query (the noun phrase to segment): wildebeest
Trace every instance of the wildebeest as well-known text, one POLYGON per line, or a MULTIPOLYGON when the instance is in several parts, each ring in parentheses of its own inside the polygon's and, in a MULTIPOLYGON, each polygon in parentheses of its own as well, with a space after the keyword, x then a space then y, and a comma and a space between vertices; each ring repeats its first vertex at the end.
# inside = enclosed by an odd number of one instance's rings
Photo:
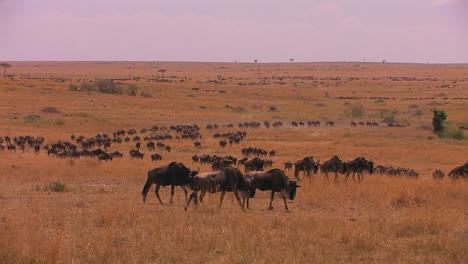
POLYGON ((98 157, 98 161, 102 161, 102 160, 106 161, 114 159, 112 158, 114 157, 107 153, 103 153, 97 156, 98 157))
POLYGON ((8 144, 7 147, 8 152, 9 151, 13 151, 16 152, 16 146, 13 144, 8 144))
POLYGON ((284 163, 284 170, 288 170, 288 172, 291 168, 292 170, 293 163, 290 161, 288 161, 284 163))
POLYGON ((347 169, 346 180, 351 172, 352 172, 353 181, 355 180, 354 177, 357 172, 358 175, 358 183, 362 182, 364 172, 368 172, 373 175, 374 163, 371 161, 369 161, 364 158, 360 157, 348 162, 347 165, 347 169))
POLYGON ((132 150, 134 149, 130 150, 130 153, 129 151, 131 159, 135 159, 133 158, 139 159, 143 159, 144 155, 144 154, 136 150, 132 150))
POLYGON ((304 159, 296 161, 294 165, 295 167, 295 171, 294 173, 296 180, 299 180, 299 174, 302 170, 304 172, 304 176, 308 176, 310 179, 312 171, 315 175, 317 172, 320 164, 320 160, 314 161, 313 157, 309 156, 311 157, 305 157, 304 159))
POLYGON ((200 149, 201 147, 201 142, 199 142, 198 139, 195 143, 194 141, 194 145, 196 149, 200 149))
POLYGON ((266 172, 255 172, 247 173, 246 176, 251 178, 251 189, 250 194, 252 198, 255 194, 255 190, 258 189, 262 191, 271 190, 271 195, 268 210, 273 210, 272 203, 274 199, 275 192, 279 192, 284 201, 285 210, 289 211, 287 204, 286 199, 294 200, 296 194, 296 190, 299 186, 296 181, 289 179, 282 170, 278 169, 273 169, 266 172))
POLYGON ((261 159, 257 157, 253 157, 255 158, 248 160, 244 162, 245 170, 245 172, 252 171, 258 171, 263 170, 264 166, 264 160, 261 159))
POLYGON ((162 156, 160 154, 156 153, 154 154, 152 154, 151 157, 151 161, 153 161, 162 160, 162 156))
POLYGON ((455 179, 457 179, 461 177, 466 178, 468 178, 468 162, 467 162, 463 165, 461 165, 456 167, 450 171, 448 175, 452 178, 455 179))
POLYGON ((153 183, 156 184, 155 194, 160 203, 163 204, 161 199, 159 195, 159 190, 161 186, 165 187, 166 186, 171 185, 171 196, 170 203, 172 204, 175 186, 180 186, 184 190, 185 196, 185 201, 187 201, 187 190, 190 189, 190 178, 197 172, 192 171, 188 168, 182 163, 178 162, 172 162, 167 165, 159 167, 154 168, 148 171, 147 181, 143 188, 142 194, 143 198, 143 202, 146 202, 146 197, 149 190, 153 183))
POLYGON ((328 173, 333 172, 335 175, 334 183, 338 183, 338 173, 345 174, 347 171, 347 163, 340 160, 338 156, 335 155, 335 156, 331 158, 331 159, 324 162, 320 167, 322 174, 325 174, 327 181, 329 181, 328 173))
POLYGON ((199 173, 191 178, 191 187, 193 191, 185 208, 186 211, 192 199, 193 199, 196 205, 198 200, 197 195, 201 191, 199 199, 202 204, 206 192, 214 193, 221 192, 220 202, 218 208, 222 207, 221 206, 226 192, 233 192, 241 208, 244 208, 245 202, 242 203, 239 196, 239 192, 243 193, 243 199, 246 193, 249 198, 254 197, 250 193, 250 181, 242 175, 239 169, 235 168, 227 167, 220 171, 199 173))

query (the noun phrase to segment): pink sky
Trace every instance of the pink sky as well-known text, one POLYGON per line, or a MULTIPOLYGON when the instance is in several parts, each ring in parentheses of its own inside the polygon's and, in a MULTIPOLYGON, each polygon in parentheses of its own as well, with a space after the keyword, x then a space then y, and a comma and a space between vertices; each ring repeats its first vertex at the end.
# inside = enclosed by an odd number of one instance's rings
POLYGON ((468 0, 240 0, 21 0, 0 0, 0 61, 24 60, 108 60, 165 61, 241 61, 250 62, 257 58, 260 62, 286 62, 290 57, 298 61, 368 61, 452 63, 468 63, 468 0))

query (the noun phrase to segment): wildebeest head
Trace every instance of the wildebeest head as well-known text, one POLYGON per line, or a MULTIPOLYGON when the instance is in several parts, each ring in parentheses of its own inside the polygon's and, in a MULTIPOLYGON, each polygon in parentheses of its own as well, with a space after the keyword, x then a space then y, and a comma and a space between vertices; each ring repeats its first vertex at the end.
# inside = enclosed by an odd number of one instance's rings
POLYGON ((294 200, 296 195, 297 188, 302 187, 296 183, 298 182, 293 180, 288 180, 286 183, 286 193, 288 193, 288 197, 290 200, 294 200))

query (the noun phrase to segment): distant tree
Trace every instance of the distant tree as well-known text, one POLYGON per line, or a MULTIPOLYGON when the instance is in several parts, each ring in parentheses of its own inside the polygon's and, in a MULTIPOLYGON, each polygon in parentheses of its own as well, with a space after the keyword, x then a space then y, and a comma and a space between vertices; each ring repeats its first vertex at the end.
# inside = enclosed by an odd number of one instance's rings
POLYGON ((292 58, 290 58, 289 61, 292 62, 295 60, 292 58))
POLYGON ((364 57, 363 62, 366 62, 366 59, 364 57))
POLYGON ((164 69, 161 69, 157 71, 160 72, 162 74, 162 78, 164 78, 164 73, 168 70, 164 69))
POLYGON ((382 63, 386 63, 386 60, 382 60, 382 63))
POLYGON ((0 67, 3 67, 3 76, 5 79, 6 75, 6 69, 12 66, 8 63, 0 63, 0 67))
POLYGON ((256 63, 259 61, 256 59, 253 61, 256 63))
POLYGON ((433 125, 433 130, 435 133, 439 133, 444 131, 445 128, 443 123, 447 118, 447 114, 442 110, 434 110, 433 125))

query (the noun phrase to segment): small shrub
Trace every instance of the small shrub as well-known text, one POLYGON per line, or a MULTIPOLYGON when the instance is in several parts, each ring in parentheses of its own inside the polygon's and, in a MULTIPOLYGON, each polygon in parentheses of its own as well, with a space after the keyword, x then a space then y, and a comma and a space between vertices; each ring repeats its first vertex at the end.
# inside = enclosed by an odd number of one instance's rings
POLYGON ((58 181, 54 181, 45 188, 45 191, 58 192, 64 192, 66 188, 65 184, 58 181))
POLYGON ((445 127, 444 127, 443 123, 447 118, 447 114, 442 110, 434 110, 433 124, 434 129, 432 130, 436 133, 439 133, 444 131, 445 127))
POLYGON ((270 112, 274 112, 278 111, 277 107, 275 106, 269 106, 269 110, 270 112))
POLYGON ((81 91, 85 91, 89 92, 94 91, 96 90, 95 85, 92 83, 86 82, 82 82, 81 84, 80 82, 79 90, 81 91))
POLYGON ((27 122, 36 122, 41 121, 41 117, 38 115, 29 115, 27 116, 23 119, 27 122))
POLYGON ((59 120, 53 123, 56 125, 65 125, 65 121, 61 120, 59 120))
POLYGON ((45 113, 48 113, 57 114, 61 112, 55 107, 46 107, 41 110, 41 111, 45 113))
POLYGON ((136 96, 137 94, 138 86, 135 84, 131 84, 127 86, 127 94, 131 96, 136 96))
POLYGON ((359 105, 352 105, 351 108, 347 114, 348 114, 348 116, 355 118, 359 118, 363 116, 364 112, 363 105, 361 104, 357 104, 359 105))
POLYGON ((69 84, 68 88, 70 92, 71 91, 77 91, 78 89, 77 85, 73 84, 69 84))
POLYGON ((98 80, 96 83, 97 90, 102 93, 111 94, 122 94, 122 88, 110 80, 103 79, 105 80, 98 80))
POLYGON ((141 92, 140 96, 141 94, 141 96, 146 98, 150 98, 153 96, 148 92, 141 92))
POLYGON ((415 117, 422 116, 424 115, 424 112, 421 110, 419 109, 417 110, 411 115, 415 117))
POLYGON ((466 138, 464 133, 462 129, 456 128, 446 128, 442 131, 437 133, 438 136, 442 138, 461 140, 467 139, 466 138))
POLYGON ((386 105, 386 101, 383 99, 379 99, 373 102, 376 104, 381 105, 386 105))

